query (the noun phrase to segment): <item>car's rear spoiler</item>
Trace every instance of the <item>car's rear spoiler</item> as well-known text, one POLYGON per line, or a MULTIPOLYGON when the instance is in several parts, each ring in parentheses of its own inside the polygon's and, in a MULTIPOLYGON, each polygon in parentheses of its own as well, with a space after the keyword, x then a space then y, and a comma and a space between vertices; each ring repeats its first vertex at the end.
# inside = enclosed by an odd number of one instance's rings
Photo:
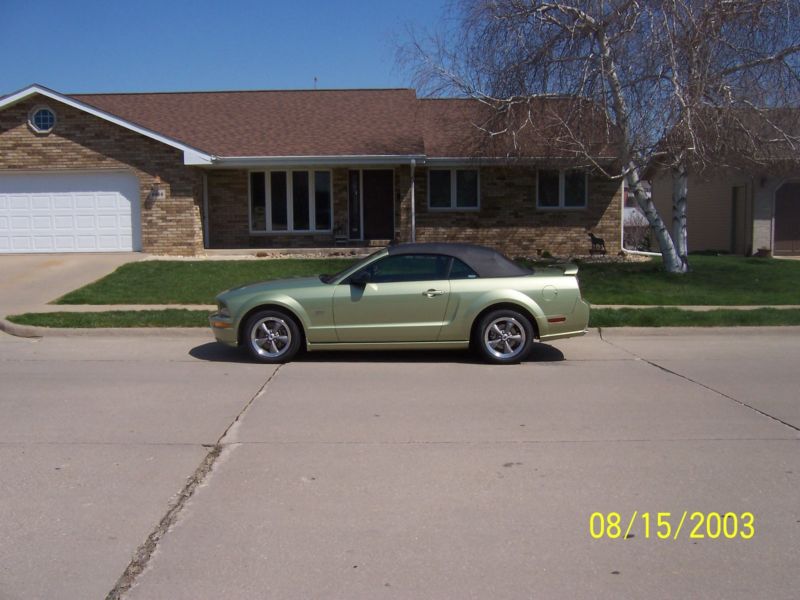
POLYGON ((553 266, 562 270, 565 276, 576 276, 578 272, 578 266, 573 263, 560 263, 553 266))

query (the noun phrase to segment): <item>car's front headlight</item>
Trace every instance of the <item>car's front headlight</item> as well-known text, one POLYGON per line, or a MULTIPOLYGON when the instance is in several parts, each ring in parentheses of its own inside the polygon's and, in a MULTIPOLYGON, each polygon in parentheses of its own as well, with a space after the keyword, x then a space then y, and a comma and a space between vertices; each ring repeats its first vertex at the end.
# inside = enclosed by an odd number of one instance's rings
POLYGON ((221 317, 230 318, 230 312, 227 306, 222 302, 218 302, 218 306, 217 315, 221 317))

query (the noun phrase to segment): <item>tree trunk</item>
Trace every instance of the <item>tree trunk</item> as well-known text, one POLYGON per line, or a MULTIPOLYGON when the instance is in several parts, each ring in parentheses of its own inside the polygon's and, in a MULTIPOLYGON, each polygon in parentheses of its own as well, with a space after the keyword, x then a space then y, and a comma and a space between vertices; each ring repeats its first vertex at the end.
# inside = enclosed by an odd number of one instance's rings
POLYGON ((652 200, 645 191, 641 183, 638 167, 632 162, 628 166, 628 171, 625 177, 627 185, 633 191, 639 205, 642 209, 654 233, 659 245, 665 270, 672 273, 683 273, 687 271, 687 264, 680 258, 669 232, 658 212, 652 200))
POLYGON ((684 267, 684 271, 688 271, 687 215, 688 171, 684 164, 680 163, 676 169, 674 169, 672 174, 673 180, 672 208, 673 216, 673 231, 672 235, 676 248, 677 253, 682 262, 684 267))

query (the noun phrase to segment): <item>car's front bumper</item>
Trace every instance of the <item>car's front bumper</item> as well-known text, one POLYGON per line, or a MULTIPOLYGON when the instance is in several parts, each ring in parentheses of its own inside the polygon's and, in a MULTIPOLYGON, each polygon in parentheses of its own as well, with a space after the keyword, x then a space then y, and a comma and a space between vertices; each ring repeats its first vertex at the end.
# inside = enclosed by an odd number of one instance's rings
POLYGON ((233 322, 230 316, 218 313, 215 313, 209 316, 209 323, 212 331, 217 341, 232 346, 237 346, 238 342, 237 337, 237 332, 233 322))

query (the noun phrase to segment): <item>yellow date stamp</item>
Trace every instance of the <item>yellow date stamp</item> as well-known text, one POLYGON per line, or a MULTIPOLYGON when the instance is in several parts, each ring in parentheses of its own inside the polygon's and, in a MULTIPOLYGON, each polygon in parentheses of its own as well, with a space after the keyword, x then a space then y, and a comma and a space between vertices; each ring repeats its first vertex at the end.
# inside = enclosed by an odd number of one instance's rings
POLYGON ((634 511, 629 517, 616 512, 593 512, 589 519, 589 534, 594 539, 631 539, 639 532, 646 539, 677 540, 681 537, 692 539, 742 539, 749 540, 755 536, 755 518, 752 512, 721 512, 684 511, 680 512, 644 512, 634 511))

